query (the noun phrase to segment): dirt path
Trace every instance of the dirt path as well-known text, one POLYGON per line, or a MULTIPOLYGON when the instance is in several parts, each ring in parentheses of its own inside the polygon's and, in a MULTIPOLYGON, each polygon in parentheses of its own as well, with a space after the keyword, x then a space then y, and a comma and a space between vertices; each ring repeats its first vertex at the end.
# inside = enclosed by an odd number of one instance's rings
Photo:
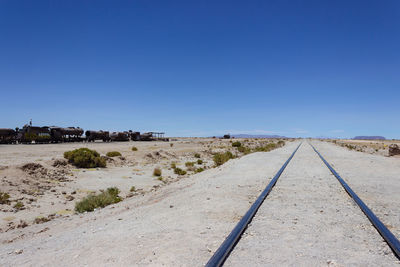
POLYGON ((299 150, 288 166, 273 190, 258 212, 252 223, 226 262, 226 266, 263 266, 267 265, 276 266, 319 266, 326 265, 349 266, 389 266, 398 265, 398 261, 381 237, 362 212, 342 188, 338 182, 321 161, 309 144, 303 143, 299 150))

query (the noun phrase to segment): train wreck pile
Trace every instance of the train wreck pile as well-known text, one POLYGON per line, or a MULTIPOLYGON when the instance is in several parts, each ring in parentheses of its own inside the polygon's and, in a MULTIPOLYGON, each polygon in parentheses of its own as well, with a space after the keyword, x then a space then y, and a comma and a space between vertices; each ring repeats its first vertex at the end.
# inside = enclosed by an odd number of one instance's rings
POLYGON ((15 130, 11 129, 4 128, 0 128, 0 143, 12 143, 15 135, 16 134, 15 130))
POLYGON ((50 143, 79 142, 94 142, 100 140, 104 142, 117 141, 169 141, 169 139, 164 137, 164 132, 150 132, 142 133, 132 130, 120 132, 112 132, 100 130, 98 131, 88 129, 83 137, 84 131, 81 127, 69 127, 47 126, 34 126, 30 123, 25 125, 21 128, 12 129, 10 128, 0 128, 0 144, 14 144, 19 143, 26 144, 37 143, 35 144, 50 143))

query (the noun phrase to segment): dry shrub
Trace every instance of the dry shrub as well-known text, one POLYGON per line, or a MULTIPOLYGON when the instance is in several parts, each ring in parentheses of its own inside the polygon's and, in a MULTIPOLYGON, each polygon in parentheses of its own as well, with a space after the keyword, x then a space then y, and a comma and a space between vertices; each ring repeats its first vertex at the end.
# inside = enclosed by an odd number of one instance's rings
POLYGON ((112 152, 107 152, 106 156, 109 157, 111 157, 122 156, 120 152, 116 151, 110 151, 112 152))
POLYGON ((13 206, 16 210, 20 210, 24 209, 24 204, 22 202, 19 201, 13 206))
POLYGON ((118 196, 119 192, 120 192, 118 188, 114 187, 112 187, 101 193, 97 195, 90 195, 85 198, 79 202, 77 202, 75 206, 75 210, 80 213, 87 211, 92 211, 97 208, 101 207, 102 208, 111 204, 117 203, 121 201, 123 199, 122 198, 118 196))
POLYGON ((199 173, 204 171, 204 168, 200 168, 202 167, 195 169, 195 173, 199 173))
POLYGON ((270 143, 264 146, 259 146, 255 148, 255 151, 258 152, 268 152, 276 148, 277 148, 277 144, 274 143, 270 143))
POLYGON ((279 140, 277 144, 279 146, 284 146, 285 145, 285 141, 281 140, 279 140))
POLYGON ((104 157, 100 157, 100 155, 97 151, 88 149, 89 148, 80 148, 72 151, 68 151, 64 153, 64 158, 68 159, 69 162, 75 166, 79 168, 89 168, 102 167, 106 167, 106 160, 104 157))
POLYGON ((153 175, 156 176, 161 176, 162 174, 162 172, 160 168, 155 168, 153 172, 153 175))
POLYGON ((241 147, 242 146, 241 142, 237 141, 236 141, 232 143, 232 147, 241 147))
POLYGON ((180 175, 185 175, 186 173, 186 171, 185 171, 180 168, 176 167, 174 170, 174 173, 180 175))
POLYGON ((39 216, 40 217, 36 217, 34 221, 35 224, 39 224, 47 222, 51 220, 51 219, 47 217, 39 216))
POLYGON ((0 204, 9 204, 9 201, 10 195, 7 193, 0 192, 0 204))
POLYGON ((219 166, 223 164, 229 160, 234 158, 234 155, 229 151, 224 152, 226 153, 218 153, 214 155, 213 159, 216 166, 219 166))
POLYGON ((241 146, 237 148, 239 152, 240 152, 246 155, 250 153, 251 153, 251 149, 249 147, 243 146, 241 146))

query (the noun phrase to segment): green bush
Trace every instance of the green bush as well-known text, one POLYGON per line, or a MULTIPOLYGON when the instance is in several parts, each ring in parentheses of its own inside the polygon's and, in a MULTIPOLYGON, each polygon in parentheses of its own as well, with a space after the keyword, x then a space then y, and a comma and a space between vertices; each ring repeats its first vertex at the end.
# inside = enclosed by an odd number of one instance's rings
POLYGON ((228 151, 224 153, 218 153, 214 155, 213 159, 216 166, 219 166, 223 164, 229 160, 234 158, 234 155, 229 151, 228 151))
POLYGON ((279 145, 277 146, 284 146, 285 145, 285 141, 281 140, 279 140, 277 144, 279 145))
POLYGON ((187 167, 193 167, 194 166, 194 162, 186 162, 185 165, 187 167))
POLYGON ((161 176, 162 172, 160 168, 155 168, 153 172, 153 175, 156 176, 161 176))
POLYGON ((194 156, 196 158, 200 158, 201 157, 199 153, 195 153, 194 156))
POLYGON ((35 224, 39 224, 47 222, 51 220, 50 218, 41 216, 39 216, 35 218, 34 222, 35 224))
POLYGON ((240 147, 243 145, 238 141, 236 141, 232 143, 232 147, 240 147))
POLYGON ((251 149, 247 147, 243 146, 241 146, 237 148, 239 152, 246 154, 247 154, 251 153, 251 149))
POLYGON ((199 160, 198 158, 197 163, 199 165, 203 164, 203 162, 200 158, 199 160))
POLYGON ((138 151, 137 147, 132 147, 131 150, 134 151, 138 151))
POLYGON ((106 191, 101 193, 97 195, 93 195, 93 194, 86 197, 82 200, 76 203, 75 207, 75 211, 81 213, 85 211, 92 211, 97 208, 101 207, 102 208, 111 204, 117 203, 121 201, 122 199, 118 196, 119 192, 120 192, 118 188, 114 187, 110 188, 109 187, 106 191))
POLYGON ((122 156, 120 152, 116 151, 110 151, 112 152, 107 152, 106 156, 109 157, 111 157, 122 156))
POLYGON ((204 168, 197 168, 195 171, 195 173, 198 173, 204 171, 204 168))
POLYGON ((135 186, 133 186, 130 188, 130 192, 135 192, 136 190, 135 186))
POLYGON ((258 152, 267 152, 272 150, 276 148, 277 148, 277 144, 273 143, 270 143, 264 146, 259 146, 255 148, 255 151, 258 152))
POLYGON ((89 148, 80 148, 72 151, 68 151, 64 153, 64 158, 68 159, 69 162, 75 166, 79 168, 89 168, 102 167, 106 167, 106 161, 104 157, 100 157, 100 155, 97 151, 88 149, 89 148))
POLYGON ((174 162, 171 163, 171 168, 175 169, 176 167, 176 163, 174 162))
POLYGON ((8 204, 9 202, 10 195, 7 193, 0 192, 0 204, 8 204))
POLYGON ((174 173, 180 175, 185 175, 187 172, 181 169, 176 167, 174 170, 174 173))
POLYGON ((14 206, 15 209, 20 210, 24 208, 24 204, 22 202, 18 201, 14 206))

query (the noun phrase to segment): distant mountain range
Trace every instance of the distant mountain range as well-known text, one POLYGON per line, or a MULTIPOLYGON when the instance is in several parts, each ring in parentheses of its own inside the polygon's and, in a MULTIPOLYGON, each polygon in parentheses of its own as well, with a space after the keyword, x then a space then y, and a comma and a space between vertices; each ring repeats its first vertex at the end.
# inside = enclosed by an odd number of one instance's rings
POLYGON ((238 138, 286 138, 288 137, 276 135, 259 135, 243 134, 233 134, 235 135, 231 135, 231 137, 238 138))
POLYGON ((382 136, 357 136, 352 139, 354 140, 386 140, 386 138, 382 136))

